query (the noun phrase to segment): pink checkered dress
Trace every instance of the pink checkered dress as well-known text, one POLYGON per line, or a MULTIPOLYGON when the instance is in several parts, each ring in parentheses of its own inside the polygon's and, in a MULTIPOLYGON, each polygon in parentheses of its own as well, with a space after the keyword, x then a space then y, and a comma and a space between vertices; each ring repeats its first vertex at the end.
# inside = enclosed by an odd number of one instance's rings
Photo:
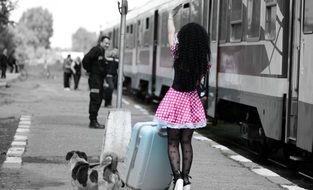
MULTIPOLYGON (((165 127, 178 129, 187 128, 193 129, 205 127, 207 123, 203 106, 199 97, 196 90, 189 92, 181 92, 177 91, 172 88, 170 88, 160 103, 156 112, 154 119, 154 121, 158 122, 165 127)), ((174 46, 170 48, 173 57, 177 56, 176 55, 177 49, 176 43, 174 46)))

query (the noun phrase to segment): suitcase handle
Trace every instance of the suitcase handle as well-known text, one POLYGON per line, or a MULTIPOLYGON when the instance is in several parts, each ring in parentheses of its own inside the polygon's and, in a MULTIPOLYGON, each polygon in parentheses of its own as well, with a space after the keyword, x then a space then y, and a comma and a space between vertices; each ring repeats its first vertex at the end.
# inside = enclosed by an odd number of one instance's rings
POLYGON ((168 136, 167 133, 167 128, 165 128, 159 127, 158 132, 158 134, 162 137, 167 137, 168 136))

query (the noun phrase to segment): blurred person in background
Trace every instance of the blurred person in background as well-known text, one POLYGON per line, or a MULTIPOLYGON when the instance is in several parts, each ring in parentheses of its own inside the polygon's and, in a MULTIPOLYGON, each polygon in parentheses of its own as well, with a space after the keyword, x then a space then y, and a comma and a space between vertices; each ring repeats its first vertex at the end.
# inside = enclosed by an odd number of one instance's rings
POLYGON ((74 82, 74 90, 78 90, 79 83, 81 76, 81 69, 82 65, 81 62, 81 58, 79 57, 78 56, 75 60, 74 62, 73 60, 72 67, 74 82))
POLYGON ((105 102, 104 106, 107 107, 111 107, 112 105, 112 96, 114 89, 115 83, 118 73, 117 73, 119 61, 118 56, 118 49, 115 48, 109 52, 108 53, 106 58, 107 60, 107 73, 104 84, 104 98, 105 102))
POLYGON ((44 75, 47 79, 50 78, 51 74, 50 72, 49 65, 46 59, 45 58, 44 65, 44 75))
POLYGON ((19 72, 18 71, 18 68, 16 63, 17 61, 15 57, 15 50, 12 50, 12 51, 9 56, 8 58, 8 62, 10 66, 10 73, 16 72, 15 73, 19 72))
POLYGON ((9 63, 7 55, 7 50, 8 49, 4 48, 2 54, 1 53, 0 58, 1 74, 1 79, 5 79, 6 77, 6 73, 7 67, 9 63))
POLYGON ((64 61, 63 65, 64 79, 64 90, 69 91, 70 91, 70 81, 72 73, 72 68, 71 70, 72 65, 72 61, 70 53, 64 61))

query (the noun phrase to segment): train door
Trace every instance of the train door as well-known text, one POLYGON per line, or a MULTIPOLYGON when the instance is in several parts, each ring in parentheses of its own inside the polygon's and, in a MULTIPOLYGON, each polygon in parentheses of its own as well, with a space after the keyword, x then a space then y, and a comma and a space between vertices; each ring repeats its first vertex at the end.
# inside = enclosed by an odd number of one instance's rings
POLYGON ((209 30, 211 33, 210 45, 211 51, 211 59, 210 61, 211 67, 209 75, 209 79, 208 100, 208 104, 207 115, 214 118, 215 116, 216 105, 217 97, 217 75, 218 69, 217 71, 218 51, 218 44, 219 38, 218 40, 219 28, 219 19, 220 1, 218 0, 212 0, 211 2, 211 6, 207 6, 211 9, 210 13, 210 17, 208 20, 210 28, 209 30))
POLYGON ((159 14, 157 9, 154 14, 154 25, 153 42, 153 55, 152 60, 152 80, 151 91, 152 95, 156 95, 154 94, 155 92, 156 77, 156 73, 157 55, 158 39, 159 21, 159 14))
POLYGON ((313 79, 313 20, 313 0, 303 0, 301 1, 295 1, 296 4, 303 3, 300 4, 302 12, 301 15, 302 17, 301 22, 302 24, 300 28, 301 33, 300 48, 300 59, 298 70, 298 98, 297 113, 298 117, 297 122, 296 141, 297 139, 296 145, 301 148, 308 151, 313 152, 313 91, 313 87, 312 83, 313 79))
POLYGON ((297 129, 298 111, 298 100, 299 78, 299 66, 300 62, 301 34, 301 1, 293 1, 292 24, 292 54, 290 70, 290 75, 289 82, 290 86, 289 93, 289 98, 288 125, 288 129, 286 133, 286 135, 287 135, 285 139, 286 143, 289 142, 296 142, 297 129))

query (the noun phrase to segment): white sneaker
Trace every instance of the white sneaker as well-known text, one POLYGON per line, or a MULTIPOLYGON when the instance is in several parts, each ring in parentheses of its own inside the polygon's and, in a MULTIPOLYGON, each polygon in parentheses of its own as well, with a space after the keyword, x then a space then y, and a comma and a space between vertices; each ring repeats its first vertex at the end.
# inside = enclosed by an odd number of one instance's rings
POLYGON ((189 185, 185 185, 183 188, 183 190, 191 190, 191 184, 187 184, 189 185))
POLYGON ((173 190, 184 190, 183 187, 183 179, 179 178, 176 182, 175 185, 175 189, 173 190))

